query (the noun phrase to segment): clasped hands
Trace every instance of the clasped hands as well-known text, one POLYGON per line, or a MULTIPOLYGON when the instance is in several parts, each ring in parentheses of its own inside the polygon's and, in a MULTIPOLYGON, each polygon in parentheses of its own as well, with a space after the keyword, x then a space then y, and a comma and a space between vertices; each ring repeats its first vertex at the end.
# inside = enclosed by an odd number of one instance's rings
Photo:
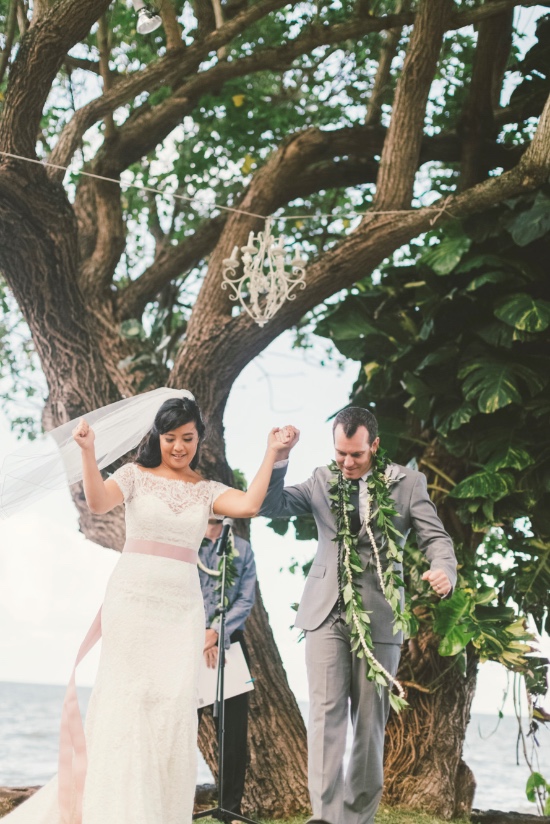
POLYGON ((278 460, 283 460, 287 459, 292 449, 298 442, 300 435, 300 431, 295 427, 291 425, 287 425, 281 428, 275 427, 270 434, 270 446, 276 451, 278 460))

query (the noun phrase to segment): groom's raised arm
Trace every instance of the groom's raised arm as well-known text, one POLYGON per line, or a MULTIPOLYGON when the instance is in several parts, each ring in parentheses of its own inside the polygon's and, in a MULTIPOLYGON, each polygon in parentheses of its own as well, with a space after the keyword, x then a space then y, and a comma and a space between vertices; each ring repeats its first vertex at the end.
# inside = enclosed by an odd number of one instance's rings
POLYGON ((311 504, 314 481, 313 476, 303 483, 285 487, 284 481, 288 465, 288 459, 274 465, 269 488, 258 515, 274 518, 283 517, 289 517, 312 513, 311 504))

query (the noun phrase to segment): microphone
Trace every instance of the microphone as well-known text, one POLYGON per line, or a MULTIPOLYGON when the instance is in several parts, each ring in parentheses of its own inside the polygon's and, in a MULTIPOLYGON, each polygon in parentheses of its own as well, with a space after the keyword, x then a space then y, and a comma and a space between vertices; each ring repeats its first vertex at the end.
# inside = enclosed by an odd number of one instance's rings
POLYGON ((216 549, 217 555, 221 556, 225 553, 226 549, 229 532, 234 523, 232 518, 227 517, 223 519, 223 525, 221 534, 217 541, 216 549))

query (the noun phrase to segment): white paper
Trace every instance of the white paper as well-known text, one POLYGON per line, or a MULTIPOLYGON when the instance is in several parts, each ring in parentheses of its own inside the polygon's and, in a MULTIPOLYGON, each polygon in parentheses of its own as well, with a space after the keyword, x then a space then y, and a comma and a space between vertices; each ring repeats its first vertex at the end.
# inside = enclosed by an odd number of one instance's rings
MULTIPOLYGON (((254 689, 253 682, 240 643, 233 643, 225 653, 224 688, 224 697, 227 699, 254 689)), ((207 667, 204 655, 203 654, 199 676, 198 708, 204 707, 213 704, 216 698, 218 667, 212 668, 207 667)))

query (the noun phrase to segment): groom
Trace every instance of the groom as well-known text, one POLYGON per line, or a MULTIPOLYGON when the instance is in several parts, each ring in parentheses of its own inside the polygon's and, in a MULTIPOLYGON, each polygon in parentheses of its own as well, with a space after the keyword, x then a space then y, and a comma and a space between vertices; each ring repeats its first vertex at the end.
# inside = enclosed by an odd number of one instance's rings
MULTIPOLYGON (((388 689, 384 688, 380 696, 365 674, 365 660, 352 651, 344 610, 340 619, 338 581, 338 546, 335 542, 336 526, 329 489, 332 472, 325 466, 316 468, 305 483, 284 487, 289 454, 275 465, 269 489, 260 514, 269 517, 288 517, 313 513, 318 528, 319 542, 296 617, 296 626, 305 631, 310 707, 308 731, 308 767, 310 796, 315 824, 372 824, 382 794, 384 731, 389 711, 388 689), (354 733, 350 763, 344 780, 343 767, 349 706, 354 733)), ((380 588, 364 518, 368 500, 367 479, 372 470, 373 458, 380 445, 377 421, 370 411, 356 406, 341 411, 334 420, 333 431, 336 462, 345 479, 356 482, 355 497, 349 498, 355 509, 350 514, 351 531, 358 534, 358 550, 363 570, 360 585, 364 607, 369 613, 375 657, 393 677, 397 672, 403 635, 393 633, 393 613, 380 588)), ((451 539, 445 530, 429 497, 424 474, 390 463, 389 469, 392 480, 390 491, 397 514, 392 521, 402 535, 401 546, 411 529, 415 531, 419 548, 424 552, 431 567, 423 576, 440 597, 449 596, 456 581, 456 562, 451 539)), ((382 565, 386 566, 380 532, 371 518, 370 527, 381 553, 382 565)), ((299 431, 294 430, 288 453, 298 441, 299 431)))

